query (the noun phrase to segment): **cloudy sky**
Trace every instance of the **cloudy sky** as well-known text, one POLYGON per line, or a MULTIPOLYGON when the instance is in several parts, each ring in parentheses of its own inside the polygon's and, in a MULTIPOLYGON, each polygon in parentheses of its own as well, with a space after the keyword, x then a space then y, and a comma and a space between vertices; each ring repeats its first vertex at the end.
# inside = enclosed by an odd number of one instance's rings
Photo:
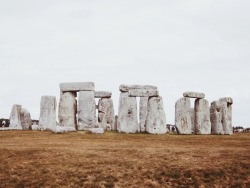
POLYGON ((59 82, 83 82, 90 81, 95 82, 96 90, 103 90, 112 91, 116 114, 118 109, 119 89, 119 84, 148 84, 158 86, 160 93, 163 98, 168 123, 174 123, 175 102, 180 98, 185 91, 198 91, 206 93, 206 99, 211 102, 225 96, 229 96, 234 99, 233 110, 233 125, 250 127, 250 10, 250 0, 244 0, 114 0, 28 0, 0 0, 0 117, 8 118, 13 104, 20 104, 30 111, 33 119, 39 119, 40 107, 40 99, 42 95, 55 95, 59 101, 59 82))

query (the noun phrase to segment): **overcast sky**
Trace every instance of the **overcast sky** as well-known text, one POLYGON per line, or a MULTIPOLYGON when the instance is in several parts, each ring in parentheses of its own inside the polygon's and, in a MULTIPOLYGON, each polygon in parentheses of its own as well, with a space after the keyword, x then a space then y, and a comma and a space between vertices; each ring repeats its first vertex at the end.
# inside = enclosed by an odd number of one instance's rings
POLYGON ((83 82, 90 81, 95 82, 96 90, 112 91, 115 107, 115 114, 118 110, 119 90, 119 84, 146 84, 158 86, 160 94, 163 98, 168 123, 174 123, 175 102, 180 98, 185 91, 200 91, 206 94, 205 98, 211 102, 222 97, 230 96, 234 99, 233 110, 233 126, 239 126, 250 127, 250 10, 250 0, 244 0, 157 0, 53 0, 0 0, 0 117, 9 118, 11 110, 13 104, 20 104, 29 110, 33 119, 39 119, 40 107, 40 100, 42 95, 55 95, 59 102, 59 82, 83 82))

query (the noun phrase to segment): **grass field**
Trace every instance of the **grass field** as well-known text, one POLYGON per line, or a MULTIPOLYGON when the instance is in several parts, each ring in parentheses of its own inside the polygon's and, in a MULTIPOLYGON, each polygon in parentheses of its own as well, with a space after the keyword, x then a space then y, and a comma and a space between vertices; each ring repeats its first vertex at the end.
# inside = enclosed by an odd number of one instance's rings
POLYGON ((215 187, 250 187, 250 133, 243 133, 230 136, 225 136, 169 135, 129 134, 120 134, 111 132, 100 135, 87 134, 84 132, 78 132, 63 134, 54 134, 47 132, 17 131, 0 131, 0 187, 215 187))

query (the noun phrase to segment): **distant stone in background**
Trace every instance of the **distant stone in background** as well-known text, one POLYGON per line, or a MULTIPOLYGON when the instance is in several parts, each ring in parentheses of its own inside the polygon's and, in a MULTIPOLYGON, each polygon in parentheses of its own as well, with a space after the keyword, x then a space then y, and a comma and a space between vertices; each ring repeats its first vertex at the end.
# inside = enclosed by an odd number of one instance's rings
POLYGON ((120 84, 120 91, 123 92, 129 92, 129 90, 138 90, 136 89, 143 90, 157 90, 157 87, 149 85, 126 85, 122 84, 121 86, 120 84))
POLYGON ((166 121, 166 116, 164 111, 163 102, 161 97, 150 97, 148 103, 148 113, 146 121, 146 132, 150 133, 151 134, 164 134, 167 132, 166 121))
POLYGON ((224 134, 229 134, 229 135, 233 134, 232 119, 232 108, 233 100, 231 98, 227 97, 228 98, 222 98, 219 100, 221 104, 222 123, 224 134))
POLYGON ((54 96, 42 96, 40 106, 40 111, 39 126, 39 130, 47 130, 52 131, 52 130, 56 125, 56 105, 57 107, 56 101, 56 97, 54 96))
POLYGON ((95 94, 95 98, 110 98, 112 96, 112 92, 104 91, 95 91, 94 96, 95 94))
POLYGON ((139 112, 140 126, 140 132, 145 132, 146 130, 146 123, 148 112, 148 103, 149 97, 141 97, 140 100, 139 112))
POLYGON ((214 134, 224 134, 224 132, 222 124, 222 120, 221 107, 221 103, 218 101, 214 101, 211 103, 210 112, 211 128, 211 133, 214 134))
POLYGON ((177 129, 178 134, 192 134, 192 124, 190 111, 191 107, 191 103, 189 98, 183 97, 185 98, 180 98, 175 104, 175 125, 177 129))
POLYGON ((22 106, 17 104, 14 104, 11 111, 10 118, 10 123, 9 128, 12 128, 22 130, 23 128, 22 129, 21 118, 21 114, 22 106))
POLYGON ((28 110, 24 108, 21 110, 20 117, 21 115, 21 125, 23 130, 30 130, 31 128, 32 123, 31 116, 28 110))
POLYGON ((94 127, 96 122, 96 105, 94 95, 94 91, 81 91, 79 92, 78 101, 78 130, 87 130, 90 128, 94 127))
POLYGON ((103 122, 105 117, 105 119, 106 123, 110 125, 111 126, 110 129, 112 130, 116 130, 115 125, 115 120, 114 109, 113 100, 110 98, 101 98, 100 100, 99 98, 98 107, 98 122, 103 122))
POLYGON ((59 125, 65 127, 71 127, 72 129, 72 130, 76 131, 77 125, 76 112, 77 114, 77 102, 75 98, 76 98, 76 92, 61 92, 60 100, 59 105, 59 114, 58 112, 59 125))
POLYGON ((118 121, 117 128, 119 132, 128 133, 134 133, 138 132, 139 128, 137 121, 137 104, 136 97, 129 97, 128 92, 121 92, 119 101, 118 116, 118 121))
POLYGON ((183 95, 184 97, 193 98, 203 99, 205 96, 205 94, 204 93, 194 92, 184 92, 183 95))
POLYGON ((60 88, 61 92, 66 92, 70 91, 74 92, 83 91, 94 91, 95 87, 95 84, 92 82, 73 82, 71 83, 62 83, 60 84, 60 88))
POLYGON ((195 102, 195 134, 211 134, 211 128, 210 113, 209 102, 205 99, 196 99, 195 102))

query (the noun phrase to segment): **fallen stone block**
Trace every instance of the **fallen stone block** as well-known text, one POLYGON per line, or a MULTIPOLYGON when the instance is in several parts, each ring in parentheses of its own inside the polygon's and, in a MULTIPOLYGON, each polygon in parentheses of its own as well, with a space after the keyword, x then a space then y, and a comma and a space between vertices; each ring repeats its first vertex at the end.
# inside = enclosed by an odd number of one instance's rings
POLYGON ((112 92, 102 91, 95 91, 94 95, 96 99, 97 98, 110 98, 112 96, 112 92))
POLYGON ((129 92, 127 91, 135 89, 146 90, 157 90, 157 87, 156 86, 146 85, 126 85, 122 84, 121 86, 120 84, 120 91, 123 92, 129 92))
POLYGON ((95 88, 95 84, 92 82, 73 82, 71 83, 61 83, 60 85, 60 89, 62 92, 71 91, 76 91, 74 92, 83 91, 93 91, 95 88))
POLYGON ((89 133, 94 134, 104 134, 104 129, 102 128, 90 128, 88 131, 89 133))
POLYGON ((33 124, 32 126, 31 124, 31 129, 35 131, 39 130, 39 125, 35 124, 33 124))
POLYGON ((183 95, 184 97, 193 98, 203 99, 205 96, 205 94, 204 93, 194 92, 184 92, 183 95))

